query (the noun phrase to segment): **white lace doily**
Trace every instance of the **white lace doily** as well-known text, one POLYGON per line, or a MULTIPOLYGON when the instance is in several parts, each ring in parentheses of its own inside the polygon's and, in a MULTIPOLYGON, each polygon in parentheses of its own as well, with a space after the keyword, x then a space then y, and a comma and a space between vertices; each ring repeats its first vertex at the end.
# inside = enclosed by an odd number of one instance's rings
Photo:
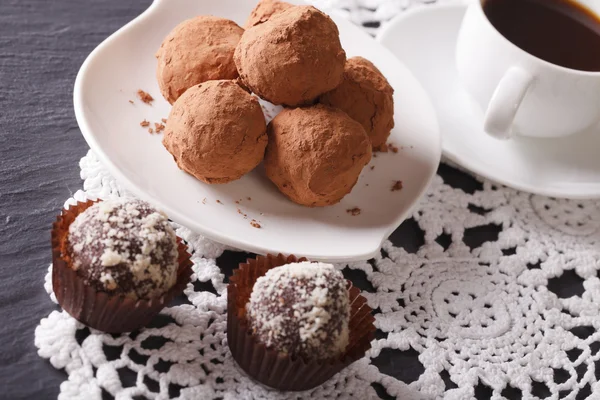
MULTIPOLYGON (((376 314, 377 338, 366 356, 311 393, 283 394, 258 386, 235 367, 226 343, 226 271, 220 263, 230 250, 177 225, 177 234, 186 240, 193 255, 195 273, 185 292, 186 303, 165 309, 151 326, 131 335, 110 335, 88 329, 58 309, 42 319, 34 334, 40 357, 47 358, 55 368, 64 369, 69 377, 60 385, 60 399, 251 399, 309 398, 318 399, 350 398, 447 399, 600 399, 600 202, 559 200, 527 194, 469 177, 444 164, 425 197, 415 209, 412 217, 385 243, 380 256, 373 260, 338 266, 351 279, 355 279, 376 314)), ((84 187, 68 203, 89 198, 120 196, 126 193, 90 152, 80 163, 84 187)), ((352 20, 373 26, 409 6, 410 0, 338 1, 352 20)), ((44 286, 53 299, 49 273, 44 286)))

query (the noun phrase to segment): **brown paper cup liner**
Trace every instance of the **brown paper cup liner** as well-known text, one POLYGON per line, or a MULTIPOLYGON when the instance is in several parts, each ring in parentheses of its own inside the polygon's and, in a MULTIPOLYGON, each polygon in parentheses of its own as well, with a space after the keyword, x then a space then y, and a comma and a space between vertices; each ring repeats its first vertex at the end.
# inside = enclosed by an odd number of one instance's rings
POLYGON ((235 270, 228 286, 228 314, 227 331, 228 343, 233 357, 237 363, 251 378, 268 387, 284 391, 302 391, 317 387, 355 361, 363 357, 371 347, 370 342, 374 339, 375 329, 371 308, 366 304, 366 299, 360 295, 360 291, 349 283, 348 289, 351 307, 349 324, 350 338, 345 353, 338 358, 324 361, 310 360, 294 357, 266 348, 252 332, 246 317, 246 306, 255 282, 271 268, 299 261, 307 261, 303 258, 298 259, 294 256, 285 257, 280 254, 277 256, 269 255, 247 260, 247 263, 240 264, 239 269, 235 270))
POLYGON ((63 210, 54 223, 51 235, 53 268, 52 275, 53 290, 61 307, 74 318, 88 326, 105 332, 112 333, 130 332, 146 325, 176 296, 182 293, 190 279, 192 272, 192 263, 181 238, 177 238, 179 257, 179 266, 177 280, 173 287, 159 298, 148 300, 136 300, 120 295, 110 295, 105 292, 97 291, 92 287, 84 284, 83 280, 70 266, 70 261, 65 250, 69 226, 81 212, 93 205, 96 201, 88 201, 71 207, 67 210, 63 210))

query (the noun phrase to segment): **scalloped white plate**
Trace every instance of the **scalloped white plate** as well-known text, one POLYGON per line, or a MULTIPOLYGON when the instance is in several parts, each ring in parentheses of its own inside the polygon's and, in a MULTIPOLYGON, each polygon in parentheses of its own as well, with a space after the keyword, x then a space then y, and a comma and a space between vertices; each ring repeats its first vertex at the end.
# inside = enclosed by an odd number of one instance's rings
POLYGON ((407 68, 388 51, 357 27, 341 17, 332 15, 339 28, 343 45, 349 56, 359 55, 369 59, 380 68, 395 89, 395 127, 390 140, 402 149, 398 153, 378 155, 371 164, 374 168, 366 167, 354 190, 337 205, 318 209, 305 208, 288 201, 264 176, 261 167, 237 181, 224 185, 208 185, 200 182, 178 169, 171 156, 161 145, 162 135, 151 135, 138 124, 144 119, 155 123, 168 116, 170 105, 161 97, 155 78, 156 61, 154 55, 162 40, 172 28, 185 19, 201 14, 211 14, 231 19, 242 25, 256 1, 225 0, 215 1, 181 0, 156 0, 145 12, 101 43, 88 57, 79 71, 74 87, 74 106, 78 123, 87 142, 114 176, 122 182, 134 193, 167 212, 173 220, 219 242, 252 252, 296 254, 316 260, 339 261, 368 259, 378 252, 382 243, 403 221, 414 204, 424 192, 436 171, 441 155, 441 141, 434 109, 424 90, 407 68), (149 92, 155 99, 152 106, 141 103, 134 95, 139 88, 149 92), (391 186, 395 180, 402 180, 404 188, 400 191, 391 192, 391 186), (361 209, 360 215, 353 216, 345 211, 356 207, 361 209), (256 219, 263 228, 257 229, 250 225, 250 219, 256 219), (238 208, 247 215, 248 220, 238 213, 238 208))

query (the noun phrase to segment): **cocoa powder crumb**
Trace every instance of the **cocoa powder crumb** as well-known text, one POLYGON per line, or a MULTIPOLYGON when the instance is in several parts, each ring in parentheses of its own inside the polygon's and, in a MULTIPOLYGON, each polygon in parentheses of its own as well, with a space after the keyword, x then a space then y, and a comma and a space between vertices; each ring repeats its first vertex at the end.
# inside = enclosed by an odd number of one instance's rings
POLYGON ((255 228, 260 229, 261 227, 261 226, 256 220, 252 220, 250 223, 251 226, 255 228))
POLYGON ((162 118, 161 121, 166 124, 167 123, 167 119, 166 118, 162 118))
POLYGON ((165 129, 165 125, 161 123, 154 123, 155 127, 156 133, 160 133, 161 132, 165 129))
POLYGON ((129 100, 128 99, 129 103, 134 104, 133 100, 129 100))
POLYGON ((142 102, 146 103, 147 104, 151 104, 154 100, 152 96, 148 93, 140 89, 137 92, 138 96, 142 102))
POLYGON ((384 144, 382 144, 382 145, 374 149, 375 152, 387 153, 389 150, 389 149, 388 145, 384 144))
POLYGON ((247 197, 247 200, 250 201, 252 200, 251 197, 247 197))
POLYGON ((235 201, 235 204, 240 204, 240 201, 235 201))
POLYGON ((216 202, 219 204, 223 205, 223 203, 219 200, 217 198, 216 202))
POLYGON ((151 124, 145 119, 141 122, 140 121, 140 126, 143 127, 147 127, 151 124))
POLYGON ((361 209, 357 207, 353 207, 355 208, 345 210, 347 213, 353 215, 351 216, 355 216, 360 215, 361 211, 361 209))
POLYGON ((403 186, 403 185, 402 181, 395 181, 391 189, 392 193, 394 191, 398 191, 402 190, 403 186))
POLYGON ((399 148, 394 145, 395 144, 389 143, 388 146, 389 150, 393 152, 394 153, 398 153, 399 149, 399 148))
POLYGON ((375 166, 370 166, 370 170, 374 170, 375 168, 375 166))
POLYGON ((152 128, 148 128, 148 132, 151 134, 155 133, 154 132, 152 128))

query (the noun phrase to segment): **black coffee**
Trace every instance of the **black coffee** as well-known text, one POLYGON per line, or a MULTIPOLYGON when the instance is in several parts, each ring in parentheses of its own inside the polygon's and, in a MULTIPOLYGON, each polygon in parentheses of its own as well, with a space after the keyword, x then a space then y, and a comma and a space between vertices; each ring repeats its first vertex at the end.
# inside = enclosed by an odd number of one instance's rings
POLYGON ((505 37, 520 48, 537 57, 557 65, 573 69, 588 71, 600 71, 600 18, 586 7, 571 0, 483 0, 484 11, 492 25, 505 37))

